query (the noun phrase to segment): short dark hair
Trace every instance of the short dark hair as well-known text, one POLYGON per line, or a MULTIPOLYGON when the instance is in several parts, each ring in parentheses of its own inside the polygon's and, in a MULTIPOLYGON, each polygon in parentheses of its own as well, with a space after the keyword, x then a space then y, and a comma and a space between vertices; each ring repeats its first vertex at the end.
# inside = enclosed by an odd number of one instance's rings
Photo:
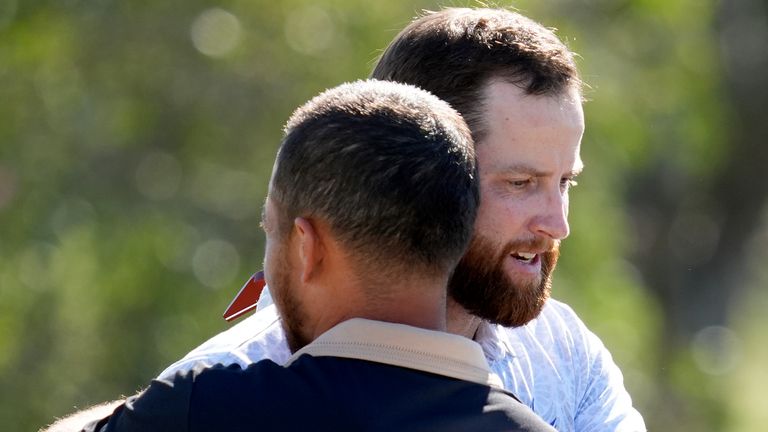
POLYGON ((500 79, 517 85, 529 95, 558 95, 574 89, 581 93, 581 83, 572 52, 557 38, 553 31, 518 13, 503 9, 477 8, 447 8, 437 12, 430 12, 416 19, 400 32, 385 50, 371 75, 372 78, 411 84, 427 90, 449 103, 463 115, 477 143, 485 136, 483 91, 491 80, 500 79))
POLYGON ((479 198, 474 150, 471 134, 460 115, 445 102, 425 91, 409 85, 371 80, 342 85, 322 93, 295 111, 287 124, 273 174, 270 195, 276 203, 280 235, 289 233, 294 219, 299 216, 321 218, 328 223, 333 233, 352 254, 367 264, 375 262, 378 268, 393 268, 432 275, 451 270, 463 254, 471 236, 479 198))

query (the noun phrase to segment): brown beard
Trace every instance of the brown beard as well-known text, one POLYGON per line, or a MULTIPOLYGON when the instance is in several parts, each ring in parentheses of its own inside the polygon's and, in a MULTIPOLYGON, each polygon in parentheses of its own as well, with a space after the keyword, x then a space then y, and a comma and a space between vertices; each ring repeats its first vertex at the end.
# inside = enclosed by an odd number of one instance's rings
POLYGON ((551 274, 556 265, 559 254, 559 244, 541 239, 524 242, 510 242, 503 248, 488 238, 480 235, 475 235, 465 255, 460 261, 449 282, 448 294, 471 314, 494 323, 509 327, 521 326, 536 318, 541 311, 551 292, 551 274), (548 251, 541 254, 541 279, 532 283, 524 283, 510 279, 504 268, 504 262, 512 252, 520 250, 543 250, 548 251))
POLYGON ((287 248, 283 247, 280 251, 276 251, 277 264, 274 268, 272 281, 269 283, 270 289, 274 302, 282 319, 280 320, 286 337, 286 341, 290 351, 294 353, 302 348, 311 342, 302 332, 306 315, 301 301, 296 294, 290 275, 293 267, 291 266, 287 257, 287 248))

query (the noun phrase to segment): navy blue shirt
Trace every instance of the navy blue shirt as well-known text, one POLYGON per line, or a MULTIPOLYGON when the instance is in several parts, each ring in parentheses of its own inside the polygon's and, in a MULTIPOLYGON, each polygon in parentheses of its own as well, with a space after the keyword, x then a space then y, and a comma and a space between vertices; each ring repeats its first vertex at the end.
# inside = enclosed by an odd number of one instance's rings
POLYGON ((511 394, 501 389, 426 372, 363 360, 334 357, 314 357, 305 354, 286 368, 267 360, 250 365, 246 370, 238 366, 202 368, 176 375, 172 381, 156 380, 140 395, 130 398, 109 417, 87 425, 85 431, 116 432, 259 431, 323 430, 348 431, 503 431, 550 432, 554 430, 511 394))

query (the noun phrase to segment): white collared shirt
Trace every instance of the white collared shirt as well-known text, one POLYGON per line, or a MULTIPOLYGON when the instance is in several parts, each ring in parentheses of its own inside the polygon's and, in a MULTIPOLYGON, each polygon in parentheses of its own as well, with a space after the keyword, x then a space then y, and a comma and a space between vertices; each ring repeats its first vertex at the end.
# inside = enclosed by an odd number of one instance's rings
MULTIPOLYGON (((524 326, 513 328, 484 324, 478 330, 476 338, 491 369, 501 380, 504 388, 513 393, 526 405, 561 432, 589 431, 602 432, 634 432, 646 430, 642 417, 633 407, 631 399, 624 387, 622 374, 609 353, 597 336, 593 334, 567 305, 550 298, 537 318, 524 326)), ((167 377, 179 371, 188 370, 199 364, 239 364, 243 367, 263 359, 269 359, 279 364, 285 364, 291 358, 276 309, 271 304, 206 342, 161 373, 160 377, 167 377)))

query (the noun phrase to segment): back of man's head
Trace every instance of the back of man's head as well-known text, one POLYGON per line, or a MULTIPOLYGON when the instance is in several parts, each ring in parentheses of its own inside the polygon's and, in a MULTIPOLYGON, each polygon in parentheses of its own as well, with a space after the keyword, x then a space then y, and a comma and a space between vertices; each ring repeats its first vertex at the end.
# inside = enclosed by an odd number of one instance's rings
POLYGON ((371 75, 372 78, 407 83, 427 90, 449 103, 463 115, 477 143, 484 137, 485 129, 483 118, 483 90, 491 79, 501 79, 517 85, 530 95, 559 95, 572 89, 581 90, 581 83, 572 53, 555 35, 553 31, 522 15, 505 9, 473 8, 447 8, 437 12, 431 12, 415 20, 399 33, 386 49, 371 75))
POLYGON ((295 111, 286 126, 286 134, 278 154, 273 175, 270 196, 276 205, 280 235, 290 235, 295 217, 318 218, 327 222, 334 236, 365 269, 393 274, 391 270, 430 275, 447 274, 461 257, 470 238, 478 204, 478 191, 474 153, 471 135, 460 115, 445 102, 424 91, 408 85, 372 80, 345 84, 322 93, 295 111))

